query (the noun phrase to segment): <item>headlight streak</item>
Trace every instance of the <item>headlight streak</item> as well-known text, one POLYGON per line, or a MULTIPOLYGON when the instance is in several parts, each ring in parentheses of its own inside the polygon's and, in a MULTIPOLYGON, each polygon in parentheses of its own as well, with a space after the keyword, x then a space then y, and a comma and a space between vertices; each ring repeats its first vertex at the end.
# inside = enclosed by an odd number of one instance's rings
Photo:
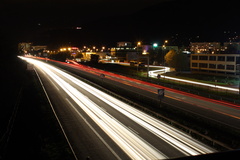
POLYGON ((51 68, 63 75, 77 85, 89 92, 93 94, 100 99, 117 110, 131 119, 159 137, 181 150, 181 151, 187 155, 193 155, 209 153, 215 151, 208 148, 201 146, 204 144, 200 144, 189 136, 185 134, 182 133, 174 128, 169 126, 154 118, 122 102, 117 99, 112 97, 105 93, 69 75, 64 72, 53 67, 51 68))
POLYGON ((95 123, 99 125, 99 127, 115 141, 119 146, 121 148, 133 159, 163 159, 168 158, 144 140, 134 133, 128 128, 115 119, 111 117, 108 113, 103 110, 84 95, 74 88, 68 83, 52 72, 46 64, 42 64, 42 62, 37 62, 29 60, 28 61, 37 65, 38 66, 43 70, 72 98, 91 118, 95 123))
MULTIPOLYGON (((167 76, 164 76, 164 78, 173 80, 178 81, 184 82, 187 83, 200 85, 209 87, 222 89, 227 90, 238 92, 239 92, 239 89, 237 88, 233 88, 221 86, 210 84, 198 82, 188 80, 176 78, 167 76)), ((164 69, 159 70, 149 71, 149 76, 152 77, 156 78, 157 77, 157 73, 154 72, 163 72, 164 69)))
POLYGON ((214 151, 207 148, 201 146, 204 144, 197 144, 200 143, 196 141, 187 135, 182 133, 174 128, 169 126, 154 118, 124 103, 93 87, 61 71, 60 71, 64 76, 82 88, 91 93, 94 93, 94 95, 103 101, 117 110, 131 119, 159 137, 181 150, 181 151, 187 155, 195 155, 199 154, 210 153, 214 151))
MULTIPOLYGON (((69 84, 64 81, 48 69, 46 68, 50 68, 57 72, 82 88, 89 92, 93 94, 100 99, 120 112, 128 117, 154 134, 167 142, 181 151, 187 155, 194 155, 214 152, 214 150, 209 148, 202 144, 198 142, 189 136, 180 132, 176 129, 167 125, 164 123, 134 108, 118 100, 95 88, 69 75, 64 72, 44 63, 30 59, 26 59, 36 64, 40 63, 46 72, 57 82, 82 109, 105 131, 120 147, 134 159, 139 155, 142 159, 145 156, 151 156, 146 152, 152 148, 138 137, 132 133, 129 129, 113 118, 109 114, 87 98, 69 84), (130 146, 134 144, 138 147, 143 149, 143 151, 136 149, 135 150, 130 146), (122 134, 125 135, 130 138, 122 137, 122 134), (139 146, 139 142, 144 143, 139 146), (127 144, 131 142, 131 145, 127 144), (142 148, 143 145, 146 148, 142 148), (121 133, 120 135, 116 133, 121 133), (144 155, 143 157, 140 155, 144 155)), ((160 154, 161 158, 166 158, 166 157, 160 154)), ((156 152, 156 150, 152 149, 153 152, 156 152)))

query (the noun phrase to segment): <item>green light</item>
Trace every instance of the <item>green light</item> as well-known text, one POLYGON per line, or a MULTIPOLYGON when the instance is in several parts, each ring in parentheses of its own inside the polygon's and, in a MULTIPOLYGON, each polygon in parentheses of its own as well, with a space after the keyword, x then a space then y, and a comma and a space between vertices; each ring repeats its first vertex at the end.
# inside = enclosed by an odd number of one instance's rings
POLYGON ((158 47, 158 45, 159 44, 155 43, 153 45, 154 48, 158 47))

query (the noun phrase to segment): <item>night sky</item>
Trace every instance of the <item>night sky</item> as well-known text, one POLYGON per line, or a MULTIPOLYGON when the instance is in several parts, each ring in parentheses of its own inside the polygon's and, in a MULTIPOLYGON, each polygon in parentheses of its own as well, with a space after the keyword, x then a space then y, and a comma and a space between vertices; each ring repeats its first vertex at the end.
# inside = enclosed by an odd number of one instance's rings
POLYGON ((119 41, 129 41, 134 42, 141 41, 149 44, 155 42, 161 43, 167 38, 172 45, 186 45, 191 41, 226 41, 227 37, 239 35, 239 13, 236 1, 231 0, 227 1, 191 0, 66 0, 62 1, 56 0, 1 0, 0 9, 0 15, 1 23, 0 34, 2 42, 1 46, 8 46, 12 48, 19 42, 32 42, 36 45, 47 45, 53 49, 65 45, 71 45, 80 47, 84 45, 99 45, 113 46, 119 41))

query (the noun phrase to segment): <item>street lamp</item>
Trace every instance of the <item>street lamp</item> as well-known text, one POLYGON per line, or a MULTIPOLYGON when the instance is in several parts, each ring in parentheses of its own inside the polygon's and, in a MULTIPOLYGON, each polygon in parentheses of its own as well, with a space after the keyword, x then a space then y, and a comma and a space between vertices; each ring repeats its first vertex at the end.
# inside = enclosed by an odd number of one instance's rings
MULTIPOLYGON (((239 90, 239 95, 240 93, 240 64, 237 64, 237 67, 239 75, 239 80, 238 78, 239 84, 238 83, 239 90)), ((240 61, 240 58, 239 59, 240 61)))
MULTIPOLYGON (((164 75, 166 72, 166 71, 165 68, 166 70, 165 61, 166 47, 166 45, 168 42, 168 40, 165 40, 162 48, 163 48, 163 61, 164 71, 164 75)), ((163 76, 165 77, 165 75, 163 76)))
POLYGON ((157 48, 158 46, 158 44, 157 43, 153 43, 153 48, 157 48))
POLYGON ((139 47, 141 46, 141 42, 139 40, 137 43, 137 72, 138 72, 139 58, 139 47))

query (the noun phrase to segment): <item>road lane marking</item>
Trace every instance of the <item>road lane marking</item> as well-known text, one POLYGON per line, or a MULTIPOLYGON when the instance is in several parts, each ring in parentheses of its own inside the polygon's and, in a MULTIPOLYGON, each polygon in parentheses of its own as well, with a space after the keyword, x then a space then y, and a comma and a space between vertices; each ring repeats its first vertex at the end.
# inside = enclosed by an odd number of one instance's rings
POLYGON ((128 128, 134 133, 138 135, 140 134, 135 130, 129 126, 128 128))
POLYGON ((74 106, 66 97, 66 100, 75 111, 84 121, 88 126, 94 133, 103 143, 111 152, 118 160, 122 160, 121 159, 117 154, 108 144, 100 135, 92 126, 84 117, 74 106))
POLYGON ((47 77, 49 80, 58 91, 60 90, 56 85, 55 83, 54 85, 54 83, 49 77, 48 75, 47 77))
POLYGON ((72 146, 69 140, 63 127, 55 111, 51 101, 48 95, 44 85, 43 84, 41 79, 36 69, 34 67, 34 70, 37 76, 42 87, 48 101, 50 106, 51 106, 51 108, 55 116, 56 120, 57 120, 60 127, 67 142, 70 148, 75 159, 78 160, 78 159, 72 146))

